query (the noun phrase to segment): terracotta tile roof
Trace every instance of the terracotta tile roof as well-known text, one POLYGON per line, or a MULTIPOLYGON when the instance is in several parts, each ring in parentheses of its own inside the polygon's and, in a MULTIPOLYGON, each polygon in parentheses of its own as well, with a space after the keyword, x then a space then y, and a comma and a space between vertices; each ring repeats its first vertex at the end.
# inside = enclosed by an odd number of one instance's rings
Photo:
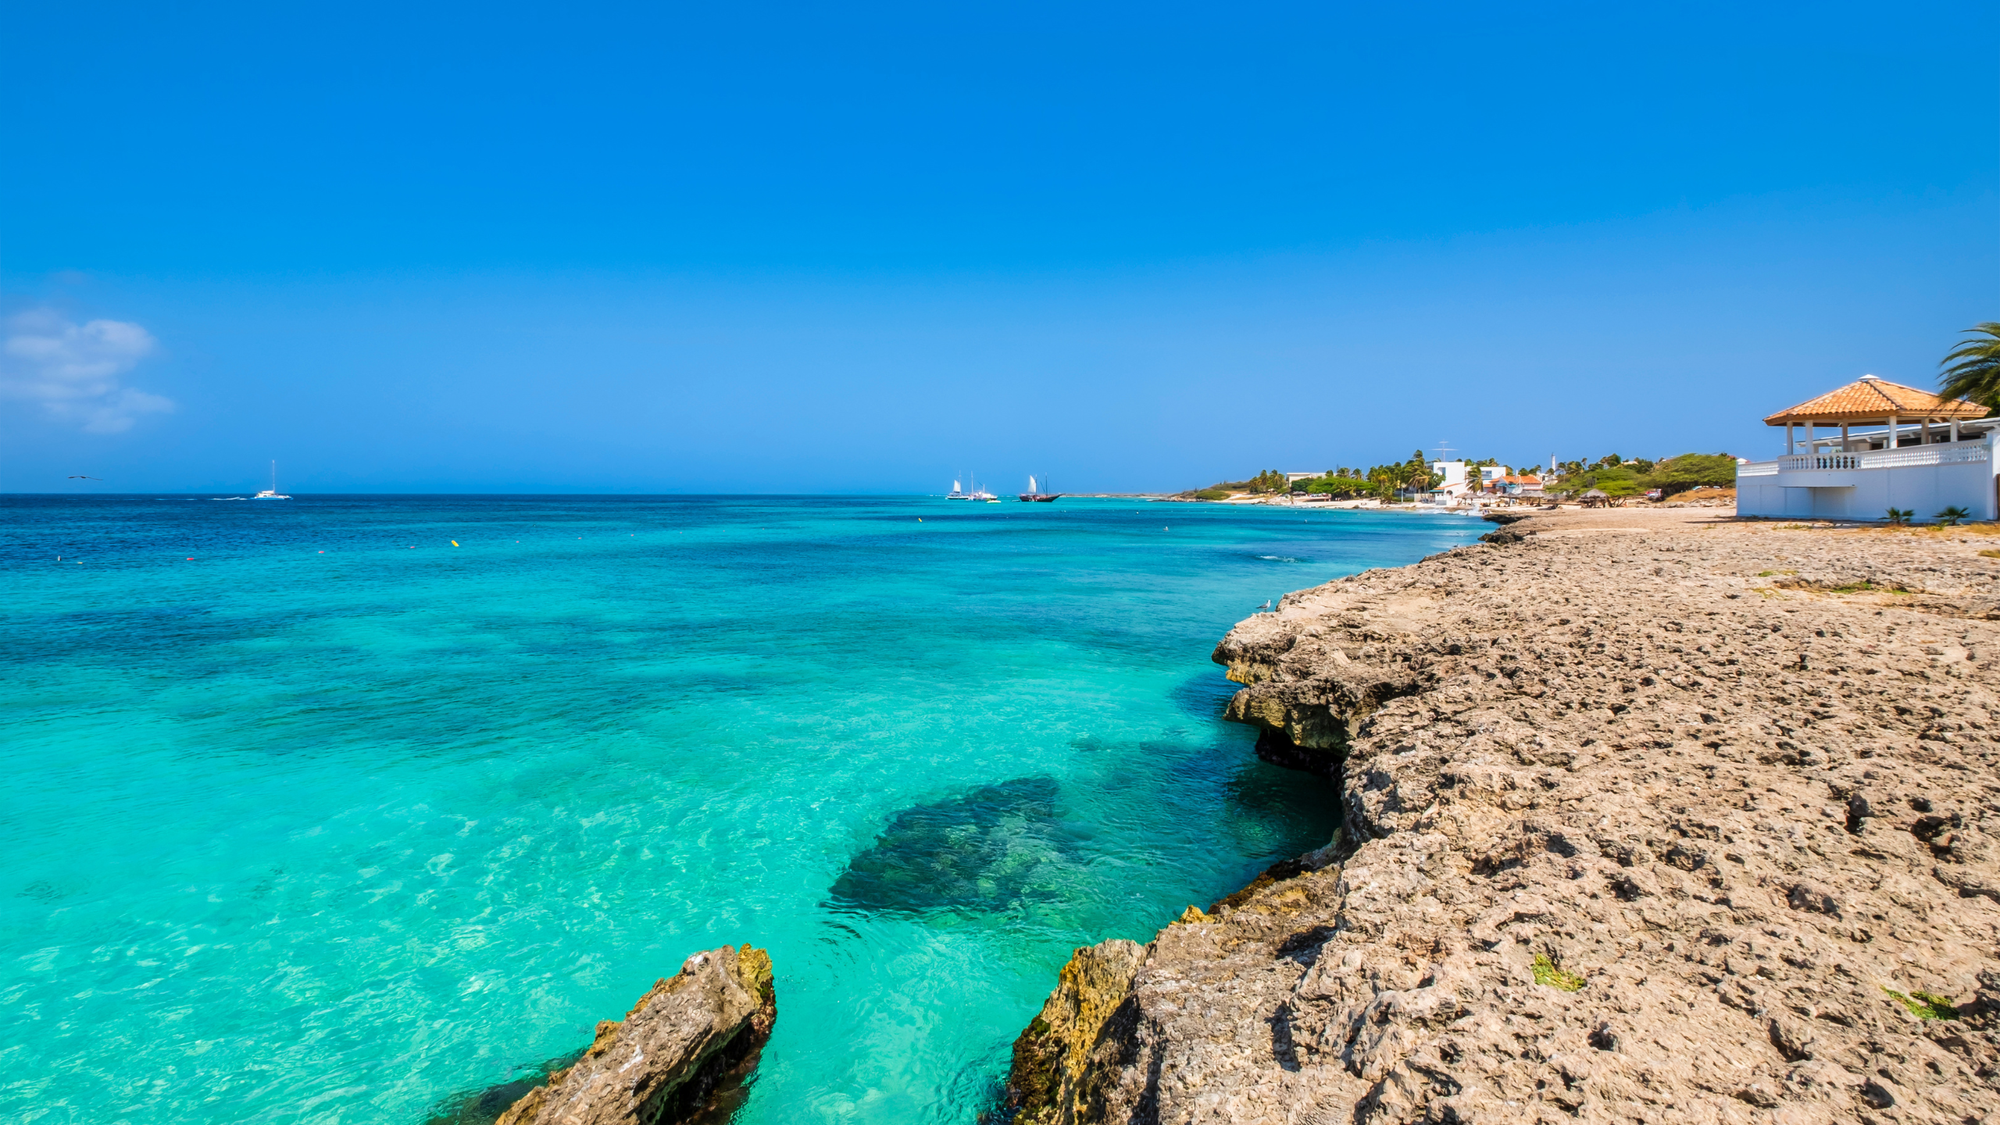
POLYGON ((1838 389, 1765 418, 1767 425, 1808 422, 1880 421, 1892 414, 1912 422, 1922 418, 1973 419, 1986 417, 1987 407, 1964 400, 1945 400, 1925 391, 1867 376, 1838 389))

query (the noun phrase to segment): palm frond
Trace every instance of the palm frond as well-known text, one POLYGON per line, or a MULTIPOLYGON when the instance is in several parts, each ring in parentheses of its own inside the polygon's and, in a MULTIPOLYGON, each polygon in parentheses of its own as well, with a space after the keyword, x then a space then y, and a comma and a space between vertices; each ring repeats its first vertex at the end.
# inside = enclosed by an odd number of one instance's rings
POLYGON ((1941 361, 1940 395, 1948 399, 1964 398, 1992 408, 2000 408, 2000 322, 1985 322, 1965 331, 1969 339, 1962 342, 1941 361))

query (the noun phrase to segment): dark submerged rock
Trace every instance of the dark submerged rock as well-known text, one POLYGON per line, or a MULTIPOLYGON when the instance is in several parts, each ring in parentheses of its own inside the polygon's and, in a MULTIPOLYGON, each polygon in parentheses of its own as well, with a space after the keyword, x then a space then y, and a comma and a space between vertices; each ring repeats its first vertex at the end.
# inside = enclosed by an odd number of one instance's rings
POLYGON ((832 886, 830 905, 879 912, 915 913, 952 908, 1002 912, 1027 894, 1039 866, 1071 848, 1057 817, 1058 786, 1052 778, 1039 775, 976 788, 962 795, 905 809, 892 818, 874 845, 854 858, 832 886))

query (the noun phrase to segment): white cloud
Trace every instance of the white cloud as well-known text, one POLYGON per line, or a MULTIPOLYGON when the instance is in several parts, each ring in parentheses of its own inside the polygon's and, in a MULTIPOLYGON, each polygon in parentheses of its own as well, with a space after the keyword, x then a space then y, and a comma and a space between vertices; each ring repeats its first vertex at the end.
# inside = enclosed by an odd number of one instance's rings
POLYGON ((100 319, 77 325, 53 310, 39 308, 11 318, 0 368, 0 396, 41 403, 50 416, 80 425, 86 433, 115 433, 130 429, 140 414, 171 412, 176 406, 170 399, 123 385, 120 378, 156 348, 155 338, 138 324, 100 319))

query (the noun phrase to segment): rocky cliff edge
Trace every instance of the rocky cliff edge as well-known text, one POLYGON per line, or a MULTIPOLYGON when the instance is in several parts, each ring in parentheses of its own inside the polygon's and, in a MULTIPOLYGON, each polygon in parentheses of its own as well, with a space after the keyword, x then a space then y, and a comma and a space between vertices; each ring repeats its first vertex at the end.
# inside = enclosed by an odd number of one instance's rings
POLYGON ((1192 908, 1147 946, 1117 940, 1079 951, 1015 1049, 1009 1104, 1018 1123, 1571 1121, 2000 1122, 2000 581, 2000 538, 1959 532, 1838 531, 1615 515, 1540 519, 1506 528, 1502 540, 1300 591, 1232 630, 1214 656, 1243 687, 1228 713, 1260 728, 1259 754, 1338 780, 1346 822, 1333 848, 1283 864, 1208 911, 1192 908))

